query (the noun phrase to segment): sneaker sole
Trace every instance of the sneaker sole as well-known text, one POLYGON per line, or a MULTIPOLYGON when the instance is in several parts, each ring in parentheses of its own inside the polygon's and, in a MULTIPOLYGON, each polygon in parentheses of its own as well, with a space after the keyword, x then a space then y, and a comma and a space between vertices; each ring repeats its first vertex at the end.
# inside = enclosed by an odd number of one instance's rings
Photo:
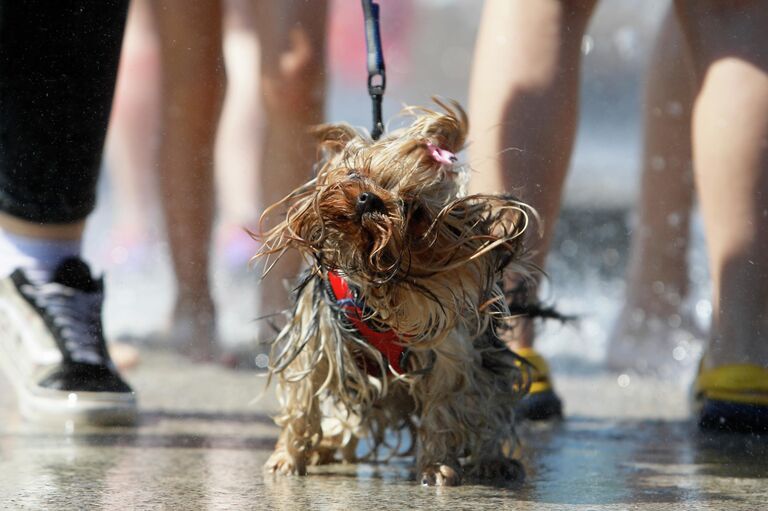
MULTIPOLYGON (((9 289, 0 289, 5 298, 0 300, 0 365, 16 391, 20 412, 25 419, 40 422, 72 423, 86 425, 131 425, 136 423, 138 416, 136 394, 55 391, 29 384, 36 372, 34 360, 20 360, 18 355, 20 347, 24 345, 24 339, 20 337, 20 332, 28 329, 29 335, 40 336, 49 336, 41 321, 24 321, 18 307, 22 307, 25 311, 30 307, 20 298, 9 294, 9 289), (8 303, 14 299, 17 304, 8 303)), ((7 286, 7 282, 2 282, 3 286, 7 286)))
POLYGON ((703 399, 699 404, 699 428, 727 432, 752 433, 763 433, 768 432, 768 407, 764 406, 709 399, 703 399))

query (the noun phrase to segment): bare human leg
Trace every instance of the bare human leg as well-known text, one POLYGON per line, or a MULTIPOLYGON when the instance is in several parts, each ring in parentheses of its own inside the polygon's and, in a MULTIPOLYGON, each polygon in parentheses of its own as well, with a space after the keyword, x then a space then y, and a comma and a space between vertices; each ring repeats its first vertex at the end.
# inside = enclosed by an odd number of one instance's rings
POLYGON ((258 142, 262 137, 262 119, 258 75, 254 71, 259 65, 259 48, 253 11, 256 5, 250 0, 226 0, 225 5, 223 46, 225 59, 227 80, 226 92, 216 142, 216 158, 215 171, 218 200, 218 219, 216 245, 228 270, 236 275, 240 275, 247 270, 247 263, 253 254, 253 243, 244 228, 254 229, 257 225, 259 207, 257 195, 260 170, 261 148, 258 142))
MULTIPOLYGON (((543 268, 559 211, 562 188, 572 151, 578 111, 578 89, 582 38, 594 7, 594 0, 579 1, 539 0, 488 0, 485 5, 477 41, 470 87, 471 148, 470 163, 477 172, 470 184, 470 191, 488 193, 511 192, 538 211, 542 223, 529 231, 529 245, 534 248, 533 263, 543 268)), ((562 404, 552 388, 547 362, 533 350, 534 328, 532 319, 518 318, 508 324, 509 329, 501 334, 509 347, 528 359, 535 368, 530 393, 517 407, 518 416, 532 420, 547 419, 562 415, 562 404)), ((529 289, 520 289, 521 280, 516 276, 510 276, 504 287, 518 290, 513 302, 535 300, 537 283, 528 284, 529 289)))
POLYGON ((713 288, 713 314, 709 345, 704 360, 704 367, 716 367, 731 364, 753 364, 764 368, 768 367, 768 261, 765 257, 768 246, 768 230, 765 225, 768 214, 768 56, 764 49, 768 46, 768 11, 762 1, 677 0, 676 6, 691 52, 693 63, 701 81, 693 112, 693 148, 695 175, 705 226, 713 288))
POLYGON ((111 251, 109 259, 112 264, 120 264, 128 261, 141 262, 149 239, 151 222, 157 206, 157 194, 156 171, 159 145, 160 77, 160 51, 157 30, 151 5, 147 0, 136 0, 131 3, 122 50, 117 83, 105 148, 106 168, 114 182, 114 193, 116 202, 111 251))
MULTIPOLYGON (((265 122, 261 171, 260 204, 267 206, 275 203, 310 178, 316 157, 315 145, 307 128, 322 121, 324 113, 325 83, 324 68, 325 29, 327 6, 325 1, 313 2, 311 8, 305 2, 289 0, 285 1, 270 1, 259 3, 255 12, 262 57, 260 72, 265 122)), ((271 317, 288 307, 288 290, 300 271, 301 263, 298 254, 286 254, 259 284, 258 317, 271 317)), ((260 321, 257 339, 262 340, 273 337, 269 321, 260 321)), ((268 221, 263 227, 269 227, 268 221)))
MULTIPOLYGON (((531 235, 536 251, 534 262, 543 267, 559 211, 561 193, 573 146, 578 108, 578 87, 582 37, 594 6, 595 1, 521 0, 488 0, 485 5, 476 47, 470 89, 470 116, 472 123, 471 165, 477 171, 470 184, 471 191, 491 193, 505 191, 514 193, 537 210, 542 219, 543 237, 538 241, 531 235)), ((529 348, 534 344, 532 321, 520 320, 507 340, 512 349, 529 348)))
POLYGON ((652 53, 646 85, 644 129, 644 147, 637 224, 632 237, 627 278, 626 301, 611 335, 606 362, 611 369, 671 374, 677 373, 679 362, 690 362, 694 327, 692 320, 683 313, 680 306, 688 291, 687 253, 690 215, 694 194, 693 177, 691 168, 690 119, 695 82, 694 73, 674 11, 670 7, 660 28, 652 53))
POLYGON ((215 311, 209 283, 210 242, 214 208, 213 175, 214 143, 223 94, 224 76, 221 42, 221 4, 215 0, 188 2, 180 0, 153 1, 161 41, 163 76, 162 140, 160 158, 161 191, 174 270, 177 282, 177 295, 170 338, 195 359, 208 360, 215 358, 217 349, 215 338, 215 311))

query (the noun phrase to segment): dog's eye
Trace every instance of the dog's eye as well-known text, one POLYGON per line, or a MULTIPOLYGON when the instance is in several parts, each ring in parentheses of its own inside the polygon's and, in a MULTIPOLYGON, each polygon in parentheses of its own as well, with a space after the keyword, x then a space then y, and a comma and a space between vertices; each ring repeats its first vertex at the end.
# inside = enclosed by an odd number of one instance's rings
POLYGON ((351 179, 362 179, 362 177, 358 169, 349 169, 348 172, 348 177, 351 179))
POLYGON ((427 216, 426 212, 420 204, 416 203, 405 202, 403 206, 403 212, 405 217, 410 217, 411 221, 419 222, 425 220, 427 216))

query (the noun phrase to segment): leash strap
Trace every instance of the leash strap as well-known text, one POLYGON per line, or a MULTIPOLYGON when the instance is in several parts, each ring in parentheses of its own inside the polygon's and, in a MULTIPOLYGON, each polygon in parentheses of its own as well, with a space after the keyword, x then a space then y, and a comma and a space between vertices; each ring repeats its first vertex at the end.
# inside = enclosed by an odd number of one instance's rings
POLYGON ((379 5, 371 0, 362 0, 363 13, 364 13, 368 76, 368 91, 372 100, 373 128, 371 134, 373 140, 377 140, 384 131, 382 116, 382 102, 386 84, 385 68, 379 28, 379 5))

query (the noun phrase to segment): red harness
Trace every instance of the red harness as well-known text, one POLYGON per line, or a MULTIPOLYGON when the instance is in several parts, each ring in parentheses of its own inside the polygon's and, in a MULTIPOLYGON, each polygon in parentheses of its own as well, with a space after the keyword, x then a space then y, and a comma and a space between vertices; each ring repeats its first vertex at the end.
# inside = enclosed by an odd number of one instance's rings
POLYGON ((400 337, 392 328, 382 331, 371 328, 364 319, 365 315, 363 306, 357 301, 347 281, 334 271, 328 271, 327 277, 333 296, 337 303, 345 312, 347 318, 360 334, 364 340, 379 351, 387 361, 390 367, 398 374, 403 374, 403 367, 409 351, 400 343, 400 337))

